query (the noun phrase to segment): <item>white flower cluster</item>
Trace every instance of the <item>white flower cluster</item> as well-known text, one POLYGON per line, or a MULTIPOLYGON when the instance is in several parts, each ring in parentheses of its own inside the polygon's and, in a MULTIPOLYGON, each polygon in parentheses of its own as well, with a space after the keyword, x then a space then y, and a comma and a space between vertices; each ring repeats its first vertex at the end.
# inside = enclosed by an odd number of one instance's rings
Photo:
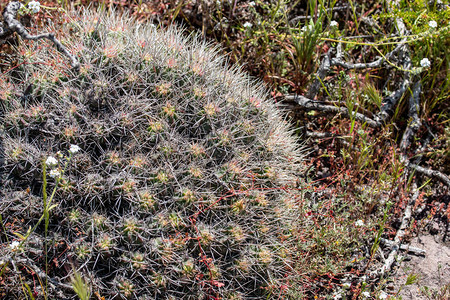
POLYGON ((16 250, 17 250, 20 244, 21 243, 17 241, 13 241, 9 246, 10 246, 11 250, 15 251, 16 250))
POLYGON ((40 3, 37 1, 33 1, 30 1, 27 6, 24 5, 20 3, 20 7, 17 14, 22 15, 33 13, 38 13, 40 10, 40 3))
POLYGON ((361 293, 361 296, 364 298, 362 299, 366 298, 369 298, 371 296, 370 293, 371 292, 365 291, 361 293))
POLYGON ((364 222, 361 220, 359 220, 355 222, 355 226, 360 227, 364 226, 364 222))
POLYGON ((431 63, 428 58, 424 58, 420 61, 420 65, 425 68, 427 68, 431 66, 431 63))
POLYGON ((338 22, 333 20, 333 21, 330 22, 330 27, 338 27, 339 23, 338 25, 338 22))
POLYGON ((40 10, 40 3, 37 1, 31 1, 28 3, 28 7, 32 13, 38 13, 40 10))
POLYGON ((245 22, 243 25, 243 27, 248 28, 252 27, 253 26, 252 23, 248 22, 245 22))
POLYGON ((303 26, 301 30, 303 32, 311 32, 313 30, 314 26, 312 24, 308 24, 310 25, 303 26))
POLYGON ((49 156, 46 161, 45 164, 50 167, 56 166, 58 164, 58 160, 54 157, 53 156, 49 156))
POLYGON ((434 29, 437 28, 437 22, 433 20, 431 22, 430 20, 428 24, 429 26, 429 27, 434 29))
POLYGON ((52 178, 55 178, 60 176, 60 171, 57 169, 53 169, 49 172, 49 176, 52 178))
POLYGON ((82 149, 77 145, 71 144, 70 147, 69 152, 73 154, 74 154, 80 151, 82 149))
POLYGON ((60 171, 56 168, 52 168, 58 166, 58 161, 55 157, 51 156, 49 156, 45 162, 45 164, 49 167, 54 169, 51 169, 49 173, 48 174, 51 178, 55 178, 59 176, 60 175, 60 171))
MULTIPOLYGON (((61 176, 61 172, 59 168, 57 168, 58 164, 58 159, 52 156, 50 156, 46 159, 45 163, 48 167, 52 168, 48 174, 51 178, 56 178, 61 176)), ((71 144, 69 150, 69 154, 74 154, 80 151, 82 149, 77 145, 71 144)), ((58 151, 57 156, 61 158, 62 158, 62 154, 58 151)))

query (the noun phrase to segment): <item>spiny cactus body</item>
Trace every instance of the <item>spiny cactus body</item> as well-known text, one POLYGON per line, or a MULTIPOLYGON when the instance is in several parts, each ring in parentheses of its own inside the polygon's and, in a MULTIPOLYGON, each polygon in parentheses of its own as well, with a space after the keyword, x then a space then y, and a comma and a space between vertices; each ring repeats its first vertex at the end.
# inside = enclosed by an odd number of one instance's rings
MULTIPOLYGON (((74 268, 79 270, 99 296, 108 299, 261 299, 282 294, 293 271, 292 266, 296 242, 292 234, 298 196, 298 173, 302 168, 299 148, 277 107, 267 99, 266 90, 239 71, 226 65, 226 61, 196 37, 184 37, 178 29, 158 30, 135 22, 127 17, 85 12, 65 24, 62 42, 81 60, 80 73, 71 73, 64 58, 54 49, 33 42, 19 48, 19 65, 1 76, 2 136, 5 157, 3 197, 0 208, 8 237, 13 238, 13 232, 23 233, 42 216, 43 163, 48 156, 59 157, 59 168, 63 168, 62 156, 73 143, 83 149, 73 156, 58 185, 54 200, 57 205, 50 213, 48 263, 49 293, 56 298, 74 294, 66 286, 74 268)), ((5 246, 0 250, 4 256, 29 259, 44 271, 45 263, 43 252, 44 228, 42 224, 17 254, 5 246)), ((15 268, 9 265, 5 272, 9 281, 4 292, 12 297, 23 297, 20 277, 31 286, 36 276, 30 273, 33 267, 15 268)), ((52 191, 56 181, 48 177, 47 191, 52 191)))

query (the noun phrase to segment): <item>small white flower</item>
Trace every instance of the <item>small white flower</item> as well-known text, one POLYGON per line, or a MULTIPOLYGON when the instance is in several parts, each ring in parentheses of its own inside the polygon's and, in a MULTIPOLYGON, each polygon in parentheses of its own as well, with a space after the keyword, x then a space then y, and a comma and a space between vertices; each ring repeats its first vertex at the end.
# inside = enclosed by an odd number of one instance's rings
POLYGON ((347 289, 351 287, 351 283, 347 282, 345 282, 345 284, 344 282, 342 286, 347 289))
POLYGON ((361 220, 359 220, 355 222, 355 226, 359 227, 364 226, 364 222, 361 220))
POLYGON ((383 300, 386 299, 387 299, 388 295, 388 294, 383 291, 381 291, 378 297, 378 298, 383 300))
POLYGON ((0 260, 0 267, 4 265, 5 263, 5 261, 4 260, 0 260))
POLYGON ((253 25, 249 22, 245 22, 243 25, 243 27, 248 28, 252 27, 253 25))
POLYGON ((333 21, 330 22, 330 27, 338 27, 339 23, 338 25, 338 22, 337 22, 333 20, 333 21))
POLYGON ((255 6, 255 2, 253 1, 251 1, 251 3, 250 1, 248 5, 252 7, 255 6))
POLYGON ((308 24, 310 25, 303 26, 301 30, 303 32, 307 32, 307 31, 309 32, 313 30, 314 26, 312 24, 308 24))
POLYGON ((30 9, 32 13, 36 13, 40 11, 40 3, 37 1, 30 1, 28 4, 28 8, 30 9))
POLYGON ((15 251, 17 248, 18 250, 18 248, 20 244, 21 243, 17 241, 13 241, 10 245, 11 250, 15 251))
POLYGON ((71 144, 70 146, 69 153, 70 151, 73 155, 74 154, 80 151, 82 149, 77 145, 71 144))
POLYGON ((429 27, 433 28, 433 29, 437 27, 437 22, 433 20, 431 22, 430 20, 428 24, 429 26, 429 27))
POLYGON ((53 169, 49 172, 49 176, 52 178, 59 177, 60 175, 60 171, 57 169, 53 169))
POLYGON ((49 156, 46 161, 45 164, 48 166, 54 166, 58 164, 58 163, 57 159, 52 156, 49 156))
POLYGON ((428 58, 424 58, 420 61, 420 65, 425 68, 430 67, 431 65, 431 63, 428 58))
POLYGON ((367 291, 365 291, 360 294, 365 298, 369 298, 370 297, 370 293, 367 291))

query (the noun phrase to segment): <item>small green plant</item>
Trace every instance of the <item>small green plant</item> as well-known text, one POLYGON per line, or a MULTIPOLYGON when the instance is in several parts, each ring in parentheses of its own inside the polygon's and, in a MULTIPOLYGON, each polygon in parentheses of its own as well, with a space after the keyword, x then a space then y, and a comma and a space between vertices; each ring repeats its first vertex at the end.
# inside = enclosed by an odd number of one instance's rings
MULTIPOLYGON (((316 65, 314 62, 316 50, 319 44, 320 38, 323 33, 322 26, 324 15, 323 11, 324 9, 321 5, 318 15, 314 19, 312 18, 305 25, 300 25, 296 28, 289 27, 289 31, 295 51, 295 61, 294 59, 295 69, 298 71, 304 72, 305 76, 311 74, 315 69, 316 65)), ((315 1, 309 1, 311 12, 316 12, 315 1)))
POLYGON ((80 300, 89 300, 91 296, 91 289, 89 285, 86 281, 86 280, 82 278, 81 274, 75 270, 73 272, 73 276, 71 277, 71 281, 72 287, 75 293, 76 293, 80 300))
POLYGON ((375 237, 375 240, 371 248, 371 257, 373 258, 380 245, 382 235, 385 229, 386 224, 388 219, 389 212, 393 204, 391 202, 387 202, 384 211, 383 218, 378 225, 378 230, 375 237))
MULTIPOLYGON (((45 268, 45 272, 48 273, 48 239, 47 237, 49 228, 50 216, 50 212, 57 207, 57 204, 52 204, 59 184, 66 170, 73 155, 81 149, 76 145, 71 145, 69 151, 69 155, 64 157, 64 156, 60 151, 57 154, 58 159, 52 156, 48 156, 46 160, 42 162, 42 172, 43 184, 42 182, 43 211, 42 215, 33 227, 29 227, 25 235, 15 232, 13 233, 20 238, 20 241, 13 241, 10 246, 11 249, 14 255, 17 255, 24 250, 25 244, 41 223, 44 221, 44 246, 45 268), (48 177, 53 178, 56 182, 50 195, 47 193, 48 177), (47 168, 52 168, 48 173, 47 168)), ((48 291, 48 277, 46 277, 45 284, 44 298, 47 299, 48 291)), ((2 265, 2 274, 8 265, 8 261, 2 265)), ((24 282, 22 288, 25 286, 28 294, 30 290, 29 286, 24 282)))

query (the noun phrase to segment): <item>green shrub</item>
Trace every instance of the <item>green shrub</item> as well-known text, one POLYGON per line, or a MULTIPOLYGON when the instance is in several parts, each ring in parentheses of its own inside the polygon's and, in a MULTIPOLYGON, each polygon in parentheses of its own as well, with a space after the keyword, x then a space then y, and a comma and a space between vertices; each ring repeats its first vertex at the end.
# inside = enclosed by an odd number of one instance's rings
MULTIPOLYGON (((0 210, 9 238, 15 233, 24 234, 29 226, 36 224, 42 209, 36 198, 42 197, 42 162, 75 144, 83 150, 74 156, 59 183, 53 202, 58 205, 50 214, 49 226, 48 275, 50 279, 49 298, 75 295, 54 281, 68 285, 72 274, 71 262, 92 287, 92 292, 110 299, 156 299, 264 298, 282 293, 290 276, 294 276, 292 259, 295 254, 296 241, 293 235, 293 223, 298 214, 295 203, 299 198, 297 175, 302 171, 301 151, 279 109, 268 99, 264 87, 236 69, 228 66, 226 60, 197 37, 183 37, 183 32, 175 28, 159 30, 116 15, 85 12, 66 23, 60 35, 64 44, 79 57, 82 65, 79 73, 70 72, 64 57, 51 47, 42 47, 41 42, 28 43, 18 49, 19 65, 1 76, 1 88, 11 87, 11 92, 2 93, 2 137, 4 148, 4 200, 0 205, 0 210)), ((8 247, 1 247, 0 253, 6 257, 27 257, 43 270, 45 264, 40 247, 44 239, 44 228, 40 225, 31 239, 25 242, 21 253, 12 253, 8 247)), ((35 278, 26 268, 5 269, 5 293, 12 298, 24 297, 20 287, 22 279, 31 287, 35 278)), ((48 190, 57 182, 49 179, 48 190)))

